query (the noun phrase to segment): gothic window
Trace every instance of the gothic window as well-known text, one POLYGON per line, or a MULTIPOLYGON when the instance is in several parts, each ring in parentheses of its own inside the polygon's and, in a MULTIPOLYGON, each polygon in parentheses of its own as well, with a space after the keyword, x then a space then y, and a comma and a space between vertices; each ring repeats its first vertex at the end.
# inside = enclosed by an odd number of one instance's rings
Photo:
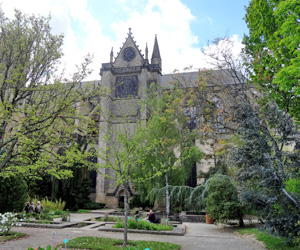
POLYGON ((124 76, 116 77, 116 95, 115 93, 116 98, 127 98, 132 96, 133 97, 137 96, 138 90, 138 77, 137 75, 133 75, 131 76, 124 76))
POLYGON ((197 124, 196 117, 196 107, 189 107, 184 109, 184 114, 187 118, 188 116, 188 126, 190 130, 192 130, 196 128, 196 122, 197 124))
MULTIPOLYGON (((96 189, 96 184, 97 172, 93 170, 92 170, 89 175, 89 177, 91 181, 91 186, 90 191, 91 193, 95 193, 96 189)), ((92 148, 89 152, 93 155, 87 158, 88 161, 93 163, 97 163, 96 150, 92 148)))
POLYGON ((218 133, 224 133, 225 131, 224 125, 223 108, 223 104, 220 98, 215 96, 212 99, 214 106, 215 110, 215 114, 213 120, 213 124, 214 130, 218 133))

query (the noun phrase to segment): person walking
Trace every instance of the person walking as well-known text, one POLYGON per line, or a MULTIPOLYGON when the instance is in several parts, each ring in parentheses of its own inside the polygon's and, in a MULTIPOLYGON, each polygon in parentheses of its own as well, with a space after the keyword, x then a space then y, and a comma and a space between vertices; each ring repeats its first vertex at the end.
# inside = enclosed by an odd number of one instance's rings
POLYGON ((29 206, 28 213, 34 213, 35 209, 34 204, 34 202, 31 202, 31 205, 29 206))
POLYGON ((35 208, 35 212, 40 214, 41 213, 43 212, 43 205, 39 202, 41 201, 38 201, 36 207, 35 208))

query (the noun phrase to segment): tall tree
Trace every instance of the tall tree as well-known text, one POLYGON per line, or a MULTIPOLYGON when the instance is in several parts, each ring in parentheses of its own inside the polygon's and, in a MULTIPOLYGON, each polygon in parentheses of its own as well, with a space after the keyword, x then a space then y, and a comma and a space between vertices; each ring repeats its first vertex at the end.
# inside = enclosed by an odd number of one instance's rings
MULTIPOLYGON (((16 10, 14 19, 9 21, 6 17, 0 8, 0 27, 1 31, 0 40, 0 147, 1 154, 0 163, 0 175, 5 176, 19 172, 27 176, 37 175, 42 172, 57 176, 71 176, 71 171, 59 167, 71 164, 74 157, 78 160, 76 146, 69 145, 70 138, 77 125, 87 124, 89 122, 75 124, 74 120, 84 119, 83 115, 76 111, 82 100, 86 99, 91 91, 86 88, 80 88, 80 83, 88 73, 88 66, 91 60, 90 56, 86 57, 82 65, 78 66, 78 70, 70 81, 66 80, 59 74, 57 69, 62 52, 63 35, 52 35, 49 23, 50 17, 32 16, 25 15, 16 10), (65 147, 69 153, 62 157, 57 152, 58 147, 65 147)), ((81 128, 87 130, 87 126, 81 128)))
POLYGON ((109 146, 99 149, 99 167, 109 170, 110 174, 106 174, 105 177, 112 179, 116 186, 122 186, 124 189, 124 208, 125 212, 124 217, 124 230, 123 247, 126 247, 127 243, 127 230, 128 208, 128 201, 130 190, 133 186, 133 184, 143 182, 147 179, 153 178, 157 175, 161 175, 161 169, 156 170, 153 172, 145 169, 144 164, 146 155, 156 147, 157 141, 147 141, 149 131, 144 122, 140 121, 135 123, 127 123, 125 118, 123 117, 117 127, 112 127, 107 134, 103 134, 102 141, 109 146), (142 175, 137 175, 137 169, 142 169, 143 173, 142 175))
POLYGON ((249 68, 253 82, 268 94, 272 98, 274 98, 280 109, 287 112, 299 122, 300 120, 300 87, 299 83, 300 73, 300 53, 299 49, 300 37, 300 5, 298 0, 251 0, 246 10, 245 20, 249 29, 249 36, 245 34, 244 41, 246 54, 250 57, 249 68))
POLYGON ((147 105, 150 116, 147 123, 147 127, 150 131, 148 141, 157 141, 157 146, 152 150, 148 156, 148 160, 145 164, 150 165, 148 169, 161 169, 163 175, 148 183, 148 192, 153 188, 159 188, 165 185, 166 211, 168 217, 170 210, 169 185, 184 185, 191 172, 191 167, 202 158, 203 154, 195 144, 195 140, 199 137, 199 132, 188 126, 189 122, 195 122, 189 117, 185 116, 184 112, 188 107, 193 106, 193 101, 191 97, 191 90, 187 91, 176 83, 174 83, 173 87, 168 90, 161 90, 160 94, 153 89, 149 91, 149 96, 147 105))
POLYGON ((299 181, 299 165, 300 161, 299 150, 299 134, 297 131, 292 118, 279 109, 275 102, 266 102, 260 107, 243 104, 237 112, 240 117, 241 122, 239 130, 239 139, 236 144, 236 149, 231 151, 231 160, 237 171, 237 176, 242 189, 241 196, 267 225, 276 232, 289 237, 295 235, 300 232, 300 228, 298 224, 300 211, 300 197, 289 185, 299 181))

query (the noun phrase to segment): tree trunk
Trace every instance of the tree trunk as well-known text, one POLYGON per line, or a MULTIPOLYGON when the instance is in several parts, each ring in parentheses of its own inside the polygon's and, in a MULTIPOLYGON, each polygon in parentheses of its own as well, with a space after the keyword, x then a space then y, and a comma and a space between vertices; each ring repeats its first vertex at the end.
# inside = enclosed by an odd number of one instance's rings
POLYGON ((128 212, 128 203, 127 205, 128 197, 127 198, 128 190, 128 185, 126 184, 124 184, 124 212, 125 210, 124 217, 124 230, 123 239, 123 243, 122 247, 126 247, 127 243, 127 228, 128 212))
POLYGON ((167 174, 165 175, 166 181, 166 209, 167 219, 168 219, 170 211, 170 200, 168 188, 168 176, 167 174))
POLYGON ((243 216, 240 216, 239 221, 239 227, 243 227, 244 225, 243 216))

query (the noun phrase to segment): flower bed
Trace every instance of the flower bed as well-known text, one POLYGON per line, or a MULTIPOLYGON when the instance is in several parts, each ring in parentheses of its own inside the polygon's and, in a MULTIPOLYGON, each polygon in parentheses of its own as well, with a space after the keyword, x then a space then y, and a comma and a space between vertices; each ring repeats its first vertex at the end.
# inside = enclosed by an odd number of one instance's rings
MULTIPOLYGON (((157 224, 150 223, 146 221, 141 221, 137 222, 131 219, 129 219, 128 222, 128 229, 135 229, 148 230, 163 231, 167 230, 168 231, 172 231, 173 227, 172 226, 157 224)), ((124 228, 124 221, 120 221, 112 228, 124 228)))

